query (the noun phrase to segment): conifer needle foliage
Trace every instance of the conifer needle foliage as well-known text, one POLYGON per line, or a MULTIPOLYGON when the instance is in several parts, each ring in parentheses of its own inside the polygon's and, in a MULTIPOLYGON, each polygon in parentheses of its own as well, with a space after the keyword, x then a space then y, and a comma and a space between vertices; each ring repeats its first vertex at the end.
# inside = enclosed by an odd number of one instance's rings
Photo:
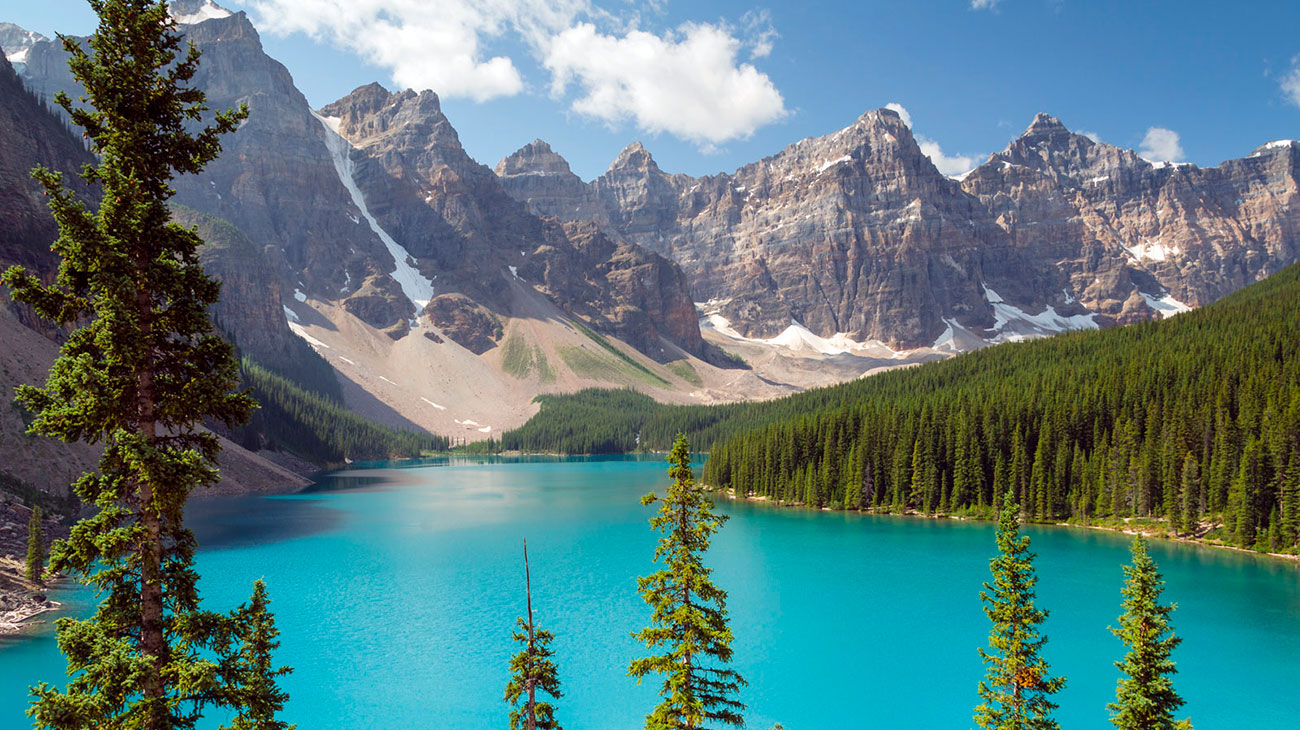
POLYGON ((1019 535, 1019 506, 1008 491, 1002 506, 997 533, 998 555, 990 561, 993 583, 986 582, 981 593, 985 613, 993 624, 987 649, 978 649, 986 667, 986 677, 977 685, 981 702, 976 708, 974 720, 978 726, 987 730, 1058 730, 1059 726, 1050 714, 1057 706, 1048 698, 1064 687, 1065 679, 1049 677, 1049 665, 1039 654, 1047 639, 1038 630, 1049 613, 1034 606, 1036 578, 1033 565, 1034 553, 1029 551, 1029 538, 1019 535))
POLYGON ((239 707, 240 694, 229 691, 219 676, 220 653, 248 615, 224 616, 201 610, 193 564, 196 540, 183 523, 184 504, 191 491, 217 482, 218 439, 199 427, 204 419, 238 425, 254 405, 246 395, 232 393, 238 369, 230 346, 214 333, 207 310, 219 297, 219 284, 204 273, 197 256, 201 241, 194 231, 169 222, 173 176, 197 173, 220 153, 219 137, 234 131, 248 112, 243 108, 208 115, 203 92, 190 85, 200 62, 197 49, 186 48, 165 3, 145 0, 89 0, 100 21, 85 45, 61 36, 73 77, 86 89, 78 106, 63 92, 55 100, 83 132, 99 162, 85 167, 80 175, 102 194, 94 210, 63 186, 61 174, 43 168, 35 171, 60 232, 51 249, 61 258, 56 282, 48 283, 14 266, 0 280, 40 315, 72 330, 43 387, 19 387, 18 398, 35 416, 29 431, 58 439, 104 444, 99 469, 77 480, 75 493, 96 511, 51 549, 51 570, 72 573, 96 590, 102 601, 91 618, 58 620, 58 645, 67 658, 70 679, 62 689, 44 683, 34 688, 31 714, 38 728, 192 729, 206 706, 239 707))
POLYGON ((31 582, 43 585, 46 556, 44 531, 42 521, 42 513, 40 507, 35 507, 29 520, 29 532, 25 571, 27 579, 31 582))
POLYGON ((1173 688, 1172 676, 1177 672, 1171 653, 1182 641, 1173 634, 1170 615, 1176 606, 1159 602, 1164 583, 1156 564, 1148 553, 1146 539, 1138 534, 1131 545, 1132 564, 1124 567, 1125 585, 1122 591, 1124 611, 1119 620, 1119 627, 1110 629, 1124 644, 1128 650, 1123 660, 1115 663, 1123 674, 1117 685, 1116 701, 1107 706, 1112 711, 1111 723, 1121 730, 1173 730, 1192 727, 1189 722, 1175 722, 1172 714, 1185 703, 1173 688))
POLYGON ((746 683, 737 671, 730 668, 733 635, 728 625, 725 592, 714 585, 702 560, 712 538, 728 517, 714 513, 712 505, 695 481, 690 464, 690 448, 685 436, 678 434, 669 456, 668 476, 674 480, 663 499, 650 494, 641 499, 644 506, 659 502, 659 513, 649 521, 653 529, 665 534, 659 541, 654 558, 664 568, 637 581, 641 595, 652 608, 652 625, 632 635, 656 654, 630 662, 628 674, 640 680, 650 674, 662 674, 661 702, 646 718, 646 730, 696 730, 716 723, 741 726, 744 707, 735 697, 746 683))
POLYGON ((532 611, 530 574, 525 540, 524 549, 526 586, 527 619, 517 617, 518 631, 513 634, 514 640, 522 645, 522 649, 512 657, 510 662, 511 678, 506 687, 504 700, 511 705, 510 730, 562 730, 554 715, 555 707, 548 702, 537 700, 537 692, 543 692, 556 699, 562 696, 557 670, 550 645, 554 638, 553 633, 536 627, 532 611))
POLYGON ((249 602, 239 607, 233 615, 231 636, 238 642, 238 650, 228 654, 229 658, 223 668, 233 705, 239 708, 238 714, 226 730, 295 730, 296 726, 276 718, 289 697, 274 680, 292 672, 292 668, 274 665, 272 655, 280 644, 273 614, 269 610, 270 601, 264 581, 259 579, 254 582, 254 590, 249 602))

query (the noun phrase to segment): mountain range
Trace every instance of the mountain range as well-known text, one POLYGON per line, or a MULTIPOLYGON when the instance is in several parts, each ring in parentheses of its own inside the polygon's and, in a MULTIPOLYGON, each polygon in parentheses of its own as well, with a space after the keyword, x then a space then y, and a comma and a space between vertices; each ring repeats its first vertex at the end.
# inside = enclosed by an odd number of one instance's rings
MULTIPOLYGON (((176 217, 210 240, 204 262, 225 284, 216 320, 244 352, 276 371, 292 375, 307 343, 332 365, 348 407, 378 422, 476 439, 493 436, 536 413, 535 395, 592 386, 637 388, 664 402, 697 403, 766 398, 1000 342, 1163 317, 1208 303, 1300 259, 1299 144, 1276 140, 1213 168, 1159 162, 1070 131, 1059 120, 1040 113, 1021 136, 960 179, 945 177, 921 150, 906 121, 890 109, 869 110, 843 130, 797 143, 733 172, 701 177, 664 172, 641 142, 625 147, 603 176, 584 182, 546 142, 536 140, 489 168, 468 156, 434 91, 390 91, 377 84, 363 86, 321 109, 312 109, 284 66, 267 54, 249 17, 202 0, 180 0, 171 5, 183 32, 204 54, 195 80, 214 109, 248 104, 250 115, 203 174, 176 180, 176 217)), ((72 173, 89 155, 46 104, 59 89, 78 96, 60 44, 9 24, 0 24, 6 79, 28 93, 0 95, 0 259, 52 272, 48 246, 55 234, 26 170, 39 163, 72 173)), ((39 328, 19 307, 9 307, 17 322, 39 328)))

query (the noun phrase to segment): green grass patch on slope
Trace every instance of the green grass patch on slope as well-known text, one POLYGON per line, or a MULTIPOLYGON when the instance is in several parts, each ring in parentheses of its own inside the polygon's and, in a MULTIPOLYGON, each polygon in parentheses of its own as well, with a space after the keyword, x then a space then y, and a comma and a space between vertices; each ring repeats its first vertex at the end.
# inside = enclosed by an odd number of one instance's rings
POLYGON ((604 337, 574 317, 570 321, 584 334, 594 342, 628 366, 650 379, 655 383, 665 386, 672 386, 669 382, 615 346, 604 337))
POLYGON ((685 381, 697 387, 703 384, 702 378, 687 359, 682 359, 667 363, 666 366, 670 371, 685 381))

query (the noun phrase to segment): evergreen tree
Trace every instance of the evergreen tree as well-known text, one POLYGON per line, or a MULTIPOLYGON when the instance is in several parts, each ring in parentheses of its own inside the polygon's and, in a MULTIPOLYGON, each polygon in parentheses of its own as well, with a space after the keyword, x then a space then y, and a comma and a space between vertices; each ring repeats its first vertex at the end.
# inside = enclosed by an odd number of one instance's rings
POLYGON ((732 633, 728 625, 725 593, 710 581, 711 570, 705 567, 702 559, 712 537, 728 518, 713 512, 713 507, 696 484, 691 470, 689 444, 684 436, 679 434, 669 456, 668 476, 674 480, 663 499, 650 494, 641 499, 644 505, 660 502, 659 513, 649 521, 653 529, 665 534, 659 541, 654 558, 664 569, 637 581, 642 598, 652 607, 652 626, 633 635, 650 650, 662 652, 630 662, 628 674, 640 680, 652 672, 665 676, 659 693, 664 700, 646 718, 646 730, 696 730, 714 722, 742 726, 744 705, 734 698, 745 682, 738 672, 727 667, 732 658, 732 633))
POLYGON ((1175 528, 1184 531, 1194 532, 1197 527, 1201 498, 1201 482, 1199 464, 1194 456, 1189 451, 1185 456, 1182 471, 1182 508, 1180 512, 1181 522, 1175 528))
POLYGON ((1047 698, 1064 687, 1065 679, 1048 677, 1049 665, 1039 654, 1047 639, 1039 633, 1038 627, 1049 613, 1034 606, 1036 577, 1033 565, 1034 554, 1029 551, 1029 538, 1019 536, 1019 507, 1009 491, 1002 506, 997 533, 998 556, 989 561, 994 583, 985 583, 981 596, 986 614, 993 624, 988 649, 978 649, 986 668, 986 678, 979 683, 978 690, 982 702, 977 706, 974 718, 977 725, 987 730, 1057 730, 1059 724, 1049 715, 1057 706, 1047 698))
POLYGON ((276 718, 289 696, 279 688, 276 679, 292 672, 291 667, 274 667, 272 653, 281 645, 277 638, 280 633, 269 610, 269 600, 264 581, 259 579, 254 582, 254 590, 249 602, 239 607, 233 614, 233 634, 240 647, 224 668, 231 696, 230 704, 239 708, 239 712, 227 730, 293 730, 297 727, 276 718))
POLYGON ((554 717, 554 706, 547 702, 538 702, 536 696, 538 689, 557 699, 562 695, 550 643, 554 638, 552 633, 535 627, 531 602, 531 583, 525 539, 524 550, 527 619, 517 618, 519 630, 513 634, 513 639, 524 647, 510 659, 510 668, 512 675, 505 690, 505 701, 511 705, 510 730, 560 730, 560 726, 554 717))
POLYGON ((30 432, 69 441, 103 442, 98 472, 85 475, 74 485, 77 496, 97 510, 52 547, 50 569, 77 575, 104 597, 94 615, 86 619, 63 618, 58 622, 59 646, 67 656, 70 679, 64 688, 38 685, 30 712, 37 727, 66 729, 91 727, 160 730, 193 727, 206 704, 225 704, 230 697, 218 680, 216 649, 230 645, 230 623, 200 610, 193 561, 196 540, 183 523, 184 503, 192 490, 216 482, 217 437, 199 427, 205 421, 234 425, 246 419, 253 402, 232 392, 238 370, 229 345, 214 334, 207 311, 219 296, 219 284, 204 274, 197 255, 201 241, 194 231, 169 222, 170 182, 176 174, 195 174, 220 153, 219 137, 236 129, 247 109, 216 113, 205 127, 204 93, 189 86, 199 65, 197 49, 182 50, 182 37, 164 2, 144 0, 90 0, 100 24, 85 44, 61 36, 72 74, 84 87, 86 106, 77 106, 62 92, 55 99, 84 134, 98 161, 85 167, 81 177, 102 190, 97 210, 88 209, 52 170, 38 169, 34 174, 46 192, 60 235, 51 250, 61 258, 57 280, 50 285, 18 266, 0 276, 15 298, 58 325, 74 327, 42 387, 20 386, 17 397, 34 416, 30 432))
POLYGON ((1146 540, 1139 534, 1132 543, 1132 565, 1124 567, 1125 586, 1122 591, 1124 612, 1120 617, 1120 627, 1110 629, 1129 648, 1124 660, 1115 663, 1124 675, 1118 682, 1116 702, 1108 705, 1112 713, 1111 722, 1121 730, 1172 730, 1191 725, 1173 721, 1173 714, 1185 701, 1173 690, 1172 675, 1176 673, 1176 666, 1169 656, 1182 640, 1174 635, 1168 617, 1176 606, 1159 603, 1163 580, 1155 563, 1148 554, 1146 540))
POLYGON ((43 579, 46 559, 45 542, 41 511, 39 507, 34 507, 29 522, 29 531, 26 561, 26 576, 29 581, 40 585, 44 585, 43 579))

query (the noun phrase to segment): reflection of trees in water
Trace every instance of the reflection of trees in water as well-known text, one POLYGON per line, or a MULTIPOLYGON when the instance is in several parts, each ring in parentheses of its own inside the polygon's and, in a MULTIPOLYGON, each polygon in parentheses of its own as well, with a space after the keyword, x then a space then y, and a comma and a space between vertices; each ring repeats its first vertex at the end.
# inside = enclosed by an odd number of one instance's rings
POLYGON ((284 497, 229 497, 191 502, 187 509, 187 523, 195 533, 201 550, 233 548, 293 540, 338 529, 343 523, 343 512, 327 507, 321 500, 303 496, 293 495, 284 497))

